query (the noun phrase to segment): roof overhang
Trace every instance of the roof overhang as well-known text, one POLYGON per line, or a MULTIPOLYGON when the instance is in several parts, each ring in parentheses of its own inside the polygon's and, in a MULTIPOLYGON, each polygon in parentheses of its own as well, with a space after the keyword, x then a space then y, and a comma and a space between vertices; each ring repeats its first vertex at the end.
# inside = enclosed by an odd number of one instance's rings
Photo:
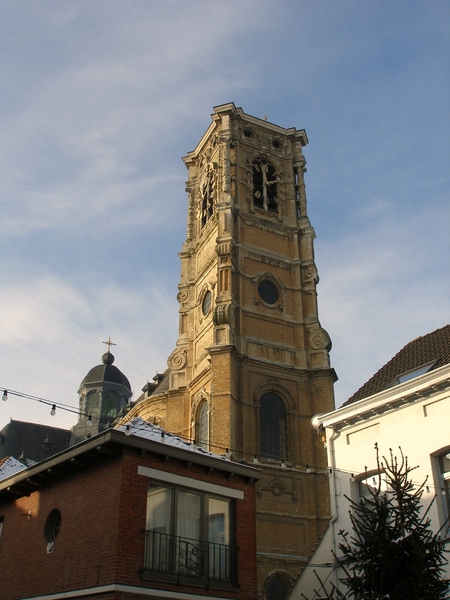
POLYGON ((315 415, 311 421, 312 426, 316 429, 320 427, 338 430, 348 426, 352 426, 359 422, 367 421, 380 415, 430 398, 450 392, 450 365, 448 364, 416 378, 395 386, 373 395, 325 414, 315 415))
POLYGON ((29 495, 52 481, 68 476, 72 473, 92 466, 108 458, 122 455, 124 447, 133 448, 142 453, 152 453, 157 455, 163 460, 171 458, 181 461, 188 465, 198 465, 203 467, 208 471, 215 470, 225 472, 229 478, 234 475, 241 476, 248 480, 257 480, 261 477, 259 469, 249 466, 209 455, 204 455, 180 448, 167 445, 163 442, 159 442, 132 435, 128 436, 123 432, 115 429, 109 429, 60 453, 0 481, 0 503, 5 500, 29 495))

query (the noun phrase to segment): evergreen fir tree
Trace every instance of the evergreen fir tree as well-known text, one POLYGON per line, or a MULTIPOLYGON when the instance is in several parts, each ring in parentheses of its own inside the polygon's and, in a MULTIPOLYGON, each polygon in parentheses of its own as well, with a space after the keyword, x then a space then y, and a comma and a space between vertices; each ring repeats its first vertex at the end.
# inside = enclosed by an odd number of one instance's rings
POLYGON ((319 578, 321 596, 329 599, 376 600, 442 600, 450 598, 448 591, 448 581, 443 576, 443 566, 448 562, 445 558, 445 544, 440 537, 440 531, 433 534, 428 514, 432 504, 423 512, 421 501, 426 482, 416 488, 409 475, 416 467, 410 467, 400 448, 401 460, 397 459, 390 449, 390 460, 380 459, 376 444, 377 469, 369 495, 355 502, 348 498, 351 505, 350 517, 352 524, 352 532, 339 531, 342 541, 338 548, 344 558, 339 561, 346 575, 341 580, 348 588, 346 595, 334 588, 328 593, 319 578))

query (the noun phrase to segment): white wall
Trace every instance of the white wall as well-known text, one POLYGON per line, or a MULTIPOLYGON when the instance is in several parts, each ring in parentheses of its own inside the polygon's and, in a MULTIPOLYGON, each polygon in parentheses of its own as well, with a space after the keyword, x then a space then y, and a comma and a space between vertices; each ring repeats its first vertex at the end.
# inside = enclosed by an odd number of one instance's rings
MULTIPOLYGON (((321 597, 313 592, 320 587, 313 570, 319 574, 322 580, 339 585, 338 578, 344 575, 325 565, 333 562, 332 549, 339 556, 338 544, 341 539, 338 535, 339 530, 351 531, 348 497, 358 500, 358 478, 363 477, 367 468, 369 472, 376 469, 375 442, 379 445, 380 455, 389 459, 389 448, 400 459, 400 448, 411 466, 417 466, 410 478, 419 485, 428 477, 429 491, 425 490, 422 497, 424 506, 428 506, 436 493, 437 497, 429 515, 432 521, 432 527, 436 531, 441 527, 447 517, 446 500, 442 494, 436 455, 450 449, 450 364, 431 372, 318 418, 325 428, 329 467, 331 519, 330 526, 289 597, 293 599, 302 599, 301 593, 311 600, 321 597)), ((450 576, 450 569, 447 565, 447 576, 450 576)))

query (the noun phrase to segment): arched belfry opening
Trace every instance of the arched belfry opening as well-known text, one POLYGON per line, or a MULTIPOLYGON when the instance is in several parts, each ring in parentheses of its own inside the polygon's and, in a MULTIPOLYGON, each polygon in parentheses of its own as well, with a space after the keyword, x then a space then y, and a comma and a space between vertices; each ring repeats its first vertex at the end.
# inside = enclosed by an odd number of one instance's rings
POLYGON ((253 198, 254 206, 276 213, 278 212, 277 187, 277 174, 275 166, 267 160, 263 158, 256 158, 252 161, 253 185, 253 198))

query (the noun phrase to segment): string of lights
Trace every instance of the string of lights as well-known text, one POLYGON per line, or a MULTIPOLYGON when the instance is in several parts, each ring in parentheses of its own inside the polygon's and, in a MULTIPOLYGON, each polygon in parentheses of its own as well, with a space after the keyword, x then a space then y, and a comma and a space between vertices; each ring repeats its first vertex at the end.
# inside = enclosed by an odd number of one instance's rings
MULTIPOLYGON (((50 415, 55 416, 57 409, 73 413, 78 415, 87 417, 86 426, 92 426, 93 420, 99 418, 99 416, 81 412, 72 406, 22 392, 1 387, 3 390, 2 400, 7 401, 10 395, 19 397, 24 399, 38 402, 51 407, 50 415)), ((352 470, 340 468, 320 467, 306 464, 303 471, 311 475, 311 473, 332 475, 334 473, 341 473, 349 475, 351 482, 356 482, 357 480, 352 470)), ((261 458, 258 458, 257 454, 248 453, 239 449, 231 449, 215 445, 215 448, 222 450, 226 458, 230 459, 233 454, 248 456, 255 466, 261 463, 261 458)), ((428 475, 425 482, 411 482, 416 486, 423 486, 427 493, 430 493, 432 488, 436 492, 438 489, 442 495, 447 495, 444 487, 431 485, 427 483, 428 475)), ((173 435, 179 437, 188 443, 197 446, 196 440, 181 433, 173 432, 166 432, 161 428, 161 437, 163 438, 167 435, 173 435)), ((125 416, 115 420, 115 426, 117 427, 125 423, 125 416)), ((279 466, 283 469, 289 469, 287 462, 283 457, 279 466)), ((132 432, 129 424, 126 424, 125 435, 130 436, 132 432)), ((133 429, 139 431, 147 431, 146 429, 133 425, 133 429)), ((374 476, 371 472, 369 476, 374 476)))

